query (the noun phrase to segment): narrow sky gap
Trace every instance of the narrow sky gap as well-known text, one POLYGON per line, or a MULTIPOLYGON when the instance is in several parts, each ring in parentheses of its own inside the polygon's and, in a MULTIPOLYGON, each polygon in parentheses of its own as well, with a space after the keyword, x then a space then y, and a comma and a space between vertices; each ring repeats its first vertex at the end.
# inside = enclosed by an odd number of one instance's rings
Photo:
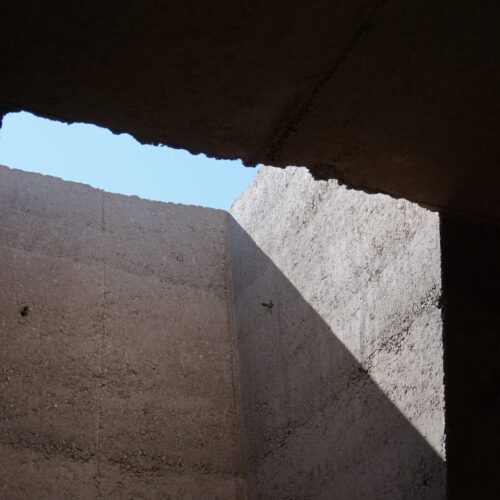
POLYGON ((38 117, 26 112, 7 114, 0 130, 0 164, 13 168, 49 175, 76 182, 84 183, 111 192, 137 196, 151 200, 197 205, 227 210, 238 196, 251 182, 258 169, 244 167, 240 161, 218 160, 211 159, 202 154, 195 156, 184 150, 178 150, 162 146, 142 145, 128 134, 115 135, 107 129, 87 124, 66 124, 38 117))

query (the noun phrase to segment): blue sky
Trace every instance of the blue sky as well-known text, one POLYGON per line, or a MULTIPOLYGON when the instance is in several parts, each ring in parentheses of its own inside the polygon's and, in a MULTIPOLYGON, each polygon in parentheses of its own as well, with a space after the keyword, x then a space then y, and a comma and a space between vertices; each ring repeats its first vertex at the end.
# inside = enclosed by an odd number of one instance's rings
POLYGON ((109 130, 86 124, 66 124, 37 117, 25 112, 7 114, 0 130, 0 164, 19 169, 55 176, 67 180, 84 183, 111 192, 139 196, 146 199, 198 205, 216 208, 227 209, 238 196, 252 181, 257 169, 244 167, 241 162, 209 159, 204 155, 192 155, 186 151, 165 147, 141 145, 128 134, 114 135, 109 130))

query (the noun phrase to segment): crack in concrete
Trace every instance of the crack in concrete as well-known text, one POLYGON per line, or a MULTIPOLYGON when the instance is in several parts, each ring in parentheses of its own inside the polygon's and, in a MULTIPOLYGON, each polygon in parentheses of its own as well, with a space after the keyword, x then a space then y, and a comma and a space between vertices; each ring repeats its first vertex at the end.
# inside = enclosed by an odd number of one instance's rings
POLYGON ((276 131, 270 135, 275 138, 271 140, 269 146, 265 148, 264 156, 269 164, 274 164, 279 162, 279 158, 285 142, 296 132, 299 126, 315 105, 315 100, 323 91, 327 85, 339 70, 366 34, 371 28, 375 18, 379 12, 390 0, 377 0, 367 15, 365 20, 356 28, 349 42, 319 76, 315 81, 306 94, 306 97, 295 104, 292 108, 293 110, 288 117, 285 115, 282 120, 285 125, 278 126, 276 131))

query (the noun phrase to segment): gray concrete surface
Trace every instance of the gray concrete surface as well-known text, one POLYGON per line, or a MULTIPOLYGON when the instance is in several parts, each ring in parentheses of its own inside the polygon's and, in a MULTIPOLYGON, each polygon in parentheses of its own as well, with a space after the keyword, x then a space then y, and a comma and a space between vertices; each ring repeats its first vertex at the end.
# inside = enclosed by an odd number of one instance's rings
POLYGON ((0 167, 0 498, 5 500, 46 499, 237 499, 245 497, 241 461, 241 441, 234 373, 225 213, 217 210, 153 202, 106 193, 81 185, 0 167))
POLYGON ((495 498, 498 491, 498 376, 495 369, 499 351, 496 291, 500 243, 499 228, 433 213, 406 201, 349 190, 333 181, 315 183, 305 168, 262 169, 251 187, 236 201, 229 214, 216 210, 154 202, 102 192, 83 185, 0 167, 0 498, 9 500, 44 499, 264 499, 282 500, 495 498))
POLYGON ((442 499, 445 495, 445 455, 442 323, 439 302, 441 292, 439 215, 405 201, 348 190, 334 181, 315 183, 306 169, 289 168, 283 171, 263 167, 253 184, 231 207, 230 235, 237 338, 249 497, 253 499, 442 499))

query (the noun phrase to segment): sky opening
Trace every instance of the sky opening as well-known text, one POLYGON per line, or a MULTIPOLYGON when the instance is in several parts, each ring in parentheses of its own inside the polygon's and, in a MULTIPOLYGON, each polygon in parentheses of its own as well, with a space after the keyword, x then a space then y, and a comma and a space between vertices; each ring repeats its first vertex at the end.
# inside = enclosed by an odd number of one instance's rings
POLYGON ((106 129, 88 124, 67 124, 38 117, 26 112, 6 114, 0 133, 0 164, 13 168, 59 177, 65 180, 83 183, 109 192, 138 196, 145 199, 203 206, 227 210, 238 196, 252 181, 258 168, 244 167, 241 161, 217 160, 164 146, 142 145, 128 134, 116 135, 106 129))

